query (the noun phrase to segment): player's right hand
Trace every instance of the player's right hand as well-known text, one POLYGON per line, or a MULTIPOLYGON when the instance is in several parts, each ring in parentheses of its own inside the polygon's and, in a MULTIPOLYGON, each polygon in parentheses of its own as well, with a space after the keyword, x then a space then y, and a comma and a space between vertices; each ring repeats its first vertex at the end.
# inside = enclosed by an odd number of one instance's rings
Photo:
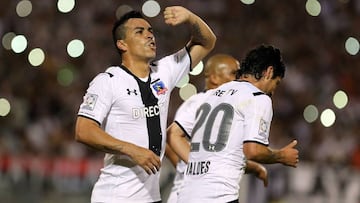
POLYGON ((159 171, 161 164, 160 157, 158 156, 152 151, 148 149, 134 145, 134 147, 133 151, 130 156, 134 162, 145 170, 149 175, 151 174, 155 174, 159 171))

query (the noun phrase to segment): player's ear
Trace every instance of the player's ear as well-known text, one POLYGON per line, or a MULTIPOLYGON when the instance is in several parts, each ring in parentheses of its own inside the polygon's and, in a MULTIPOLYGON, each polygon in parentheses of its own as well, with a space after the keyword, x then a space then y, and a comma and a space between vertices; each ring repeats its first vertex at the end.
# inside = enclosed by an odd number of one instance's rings
POLYGON ((209 77, 211 84, 218 85, 219 81, 219 77, 215 74, 211 74, 209 77))
POLYGON ((119 49, 123 51, 126 51, 127 49, 127 45, 124 40, 117 40, 116 44, 119 49))
POLYGON ((264 78, 269 80, 272 79, 273 73, 273 66, 269 66, 266 70, 264 74, 264 78))

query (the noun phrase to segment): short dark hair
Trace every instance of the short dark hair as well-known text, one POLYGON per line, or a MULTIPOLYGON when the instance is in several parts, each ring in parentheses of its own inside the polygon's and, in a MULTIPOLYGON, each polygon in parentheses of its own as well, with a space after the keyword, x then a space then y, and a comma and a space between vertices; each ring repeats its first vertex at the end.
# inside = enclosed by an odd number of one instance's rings
POLYGON ((273 78, 280 76, 282 79, 285 75, 285 66, 281 58, 280 50, 270 45, 261 45, 248 52, 245 58, 241 62, 241 66, 236 75, 237 78, 245 74, 253 75, 256 79, 260 79, 263 73, 269 66, 273 66, 273 78))
POLYGON ((121 50, 118 49, 116 45, 117 41, 120 39, 124 39, 126 31, 124 25, 129 19, 134 18, 140 18, 145 19, 143 15, 138 11, 133 10, 131 11, 130 11, 121 16, 120 19, 115 22, 112 31, 112 35, 114 43, 116 48, 120 53, 121 55, 121 50))

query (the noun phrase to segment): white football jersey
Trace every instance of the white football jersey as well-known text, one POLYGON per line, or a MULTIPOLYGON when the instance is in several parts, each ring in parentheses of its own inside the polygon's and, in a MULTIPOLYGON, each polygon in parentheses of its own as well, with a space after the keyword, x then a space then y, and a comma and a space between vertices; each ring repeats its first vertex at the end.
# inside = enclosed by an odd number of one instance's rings
MULTIPOLYGON (((196 114, 196 109, 202 102, 202 100, 205 94, 204 92, 200 92, 200 93, 194 95, 189 98, 183 102, 177 110, 174 118, 174 122, 176 122, 179 127, 181 127, 185 134, 187 135, 188 139, 192 139, 190 137, 192 130, 196 117, 195 112, 196 114)), ((183 183, 185 168, 186 170, 186 163, 181 160, 177 163, 176 168, 176 173, 174 179, 173 186, 168 197, 167 203, 176 203, 178 198, 178 193, 183 183)))
POLYGON ((271 120, 273 114, 271 98, 247 81, 233 81, 224 84, 216 89, 208 91, 196 109, 196 119, 191 134, 191 150, 188 163, 184 175, 184 182, 180 190, 178 202, 194 203, 201 202, 227 202, 239 199, 239 183, 245 171, 246 162, 243 147, 243 142, 256 142, 265 145, 269 144, 268 140, 271 120))
MULTIPOLYGON (((77 115, 89 118, 99 123, 106 132, 117 139, 135 144, 153 151, 162 159, 164 154, 166 139, 166 132, 168 108, 171 92, 180 79, 190 71, 191 63, 190 56, 185 47, 175 54, 167 56, 155 62, 150 66, 151 70, 150 76, 144 81, 136 77, 124 67, 115 66, 107 69, 105 73, 100 73, 91 81, 77 115)), ((126 155, 122 155, 106 154, 104 160, 104 166, 101 170, 100 176, 93 189, 91 200, 93 202, 104 202, 108 203, 119 202, 154 202, 160 200, 159 177, 159 173, 152 175, 148 175, 144 169, 137 165, 126 155)))

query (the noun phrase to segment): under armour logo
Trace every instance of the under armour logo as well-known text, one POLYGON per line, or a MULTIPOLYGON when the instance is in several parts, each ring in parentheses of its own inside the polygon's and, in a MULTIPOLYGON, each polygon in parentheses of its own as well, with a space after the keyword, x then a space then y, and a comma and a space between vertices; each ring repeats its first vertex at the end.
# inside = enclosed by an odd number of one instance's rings
POLYGON ((209 145, 208 147, 209 151, 215 151, 215 145, 209 145))
POLYGON ((132 92, 129 88, 128 90, 127 88, 127 94, 130 95, 131 95, 131 93, 135 94, 136 96, 137 94, 137 92, 135 88, 132 92))

